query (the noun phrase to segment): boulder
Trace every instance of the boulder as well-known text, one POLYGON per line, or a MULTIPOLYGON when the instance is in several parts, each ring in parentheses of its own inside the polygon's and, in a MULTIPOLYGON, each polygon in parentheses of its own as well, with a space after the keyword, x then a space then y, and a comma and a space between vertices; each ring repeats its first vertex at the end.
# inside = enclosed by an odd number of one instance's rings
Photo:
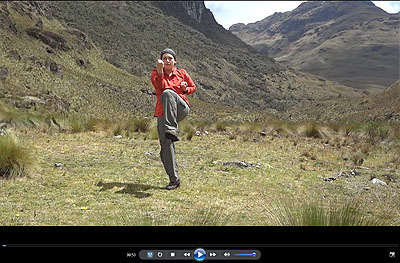
POLYGON ((39 40, 48 45, 54 49, 56 49, 64 51, 68 51, 70 48, 66 45, 66 41, 61 35, 48 31, 43 30, 36 28, 27 28, 29 29, 25 29, 25 31, 29 36, 39 40))
POLYGON ((80 58, 78 59, 76 59, 76 61, 77 65, 78 65, 83 68, 85 68, 85 69, 89 67, 90 63, 91 62, 87 59, 88 60, 80 58))
POLYGON ((241 168, 260 168, 261 164, 259 163, 255 163, 257 164, 250 163, 243 161, 234 161, 232 162, 226 162, 222 164, 225 166, 235 166, 241 168))
POLYGON ((39 18, 35 25, 37 27, 41 29, 43 29, 43 23, 41 19, 39 18))
POLYGON ((0 67, 0 79, 2 80, 6 80, 7 77, 9 73, 9 70, 8 69, 4 67, 0 67))
POLYGON ((372 178, 371 181, 372 184, 378 184, 383 186, 387 186, 386 182, 383 181, 376 178, 372 178))
POLYGON ((52 61, 46 61, 45 64, 46 67, 52 72, 59 76, 63 75, 62 74, 62 66, 52 61))

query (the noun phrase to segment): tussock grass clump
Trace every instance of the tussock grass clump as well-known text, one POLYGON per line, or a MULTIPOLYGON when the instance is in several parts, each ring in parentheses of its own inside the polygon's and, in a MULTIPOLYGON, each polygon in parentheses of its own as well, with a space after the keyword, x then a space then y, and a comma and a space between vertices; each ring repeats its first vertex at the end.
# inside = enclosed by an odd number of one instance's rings
POLYGON ((290 125, 281 121, 271 121, 268 125, 271 129, 272 127, 272 131, 274 131, 279 134, 289 134, 297 129, 295 127, 294 125, 290 125))
POLYGON ((300 155, 303 156, 312 159, 310 160, 315 160, 317 159, 315 155, 316 154, 311 153, 307 151, 304 152, 300 155))
POLYGON ((120 124, 116 124, 113 129, 113 134, 114 136, 121 135, 122 135, 122 128, 120 124))
POLYGON ((43 116, 39 114, 34 114, 27 112, 19 112, 16 110, 9 107, 4 104, 3 103, 0 107, 0 122, 7 123, 15 127, 25 127, 36 128, 45 123, 47 123, 46 120, 47 120, 46 116, 43 116))
POLYGON ((230 134, 229 136, 229 140, 235 140, 237 137, 237 135, 235 134, 230 134))
POLYGON ((159 139, 158 134, 157 119, 155 118, 149 122, 148 127, 148 132, 146 138, 146 139, 153 140, 157 140, 159 139))
POLYGON ((359 165, 363 164, 365 157, 365 156, 362 152, 358 151, 357 152, 353 152, 351 155, 350 159, 351 159, 354 165, 359 165))
POLYGON ((400 168, 400 149, 398 149, 397 152, 395 152, 393 157, 390 162, 393 164, 394 164, 394 165, 396 169, 400 168))
POLYGON ((361 126, 360 124, 346 124, 341 127, 341 129, 346 137, 358 132, 359 130, 360 132, 361 126))
POLYGON ((353 197, 341 203, 337 200, 331 202, 327 204, 320 198, 304 200, 296 203, 293 199, 282 198, 278 205, 271 210, 268 211, 268 216, 273 225, 286 226, 378 226, 387 225, 390 218, 390 214, 380 218, 365 214, 361 199, 359 198, 353 197))
POLYGON ((201 120, 194 123, 195 128, 203 132, 207 129, 212 126, 212 122, 208 120, 201 120))
POLYGON ((184 131, 185 136, 186 140, 191 141, 191 140, 195 133, 195 129, 193 127, 189 126, 185 128, 184 131))
POLYGON ((0 178, 9 178, 22 177, 27 175, 29 170, 33 165, 34 161, 29 152, 25 148, 20 145, 15 137, 11 135, 7 135, 3 136, 0 136, 0 178))
POLYGON ((393 137, 398 140, 400 141, 400 125, 398 122, 397 124, 393 124, 393 137))
POLYGON ((17 112, 16 111, 11 109, 7 106, 5 104, 1 104, 0 107, 0 122, 10 123, 15 120, 19 118, 21 114, 17 112))
POLYGON ((320 130, 320 126, 315 122, 310 122, 306 124, 305 124, 303 132, 304 136, 308 137, 317 138, 321 138, 322 136, 320 130))
POLYGON ((147 118, 138 118, 140 119, 136 119, 132 120, 132 124, 133 126, 132 128, 134 132, 141 132, 145 133, 149 131, 149 127, 151 122, 152 121, 147 118))
POLYGON ((366 128, 367 142, 371 144, 372 145, 374 145, 380 141, 382 141, 388 138, 389 136, 389 130, 385 127, 375 122, 369 122, 366 126, 366 128))
POLYGON ((191 123, 186 120, 184 120, 179 123, 179 129, 182 134, 186 140, 190 141, 194 135, 196 131, 195 130, 191 124, 191 123))
POLYGON ((219 122, 219 121, 215 123, 215 129, 220 132, 225 131, 226 131, 226 130, 228 126, 229 125, 225 122, 219 122))
POLYGON ((211 206, 206 206, 205 208, 198 210, 193 210, 191 211, 196 211, 194 214, 194 212, 190 214, 189 218, 191 219, 186 221, 185 223, 184 221, 184 225, 191 226, 222 226, 227 225, 229 221, 229 217, 224 214, 224 209, 221 207, 214 205, 209 205, 211 206))
POLYGON ((69 121, 69 125, 72 133, 78 133, 83 132, 88 130, 87 122, 82 118, 81 117, 73 116, 75 117, 71 117, 69 121))
POLYGON ((262 124, 254 123, 252 123, 246 122, 241 124, 237 127, 241 130, 253 133, 258 133, 262 132, 264 128, 262 124))
POLYGON ((341 130, 341 125, 338 123, 331 123, 327 124, 327 127, 331 130, 337 133, 341 130))
POLYGON ((87 121, 87 127, 89 131, 95 132, 101 130, 105 122, 97 118, 90 117, 87 121))

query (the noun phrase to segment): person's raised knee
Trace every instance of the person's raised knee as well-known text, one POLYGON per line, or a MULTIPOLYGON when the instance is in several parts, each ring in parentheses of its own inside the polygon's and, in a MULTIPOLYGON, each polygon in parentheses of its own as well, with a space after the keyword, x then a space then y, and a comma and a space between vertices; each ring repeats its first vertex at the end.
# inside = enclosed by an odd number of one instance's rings
POLYGON ((163 97, 168 96, 173 96, 175 92, 174 91, 170 89, 165 89, 167 90, 164 90, 161 96, 163 97))

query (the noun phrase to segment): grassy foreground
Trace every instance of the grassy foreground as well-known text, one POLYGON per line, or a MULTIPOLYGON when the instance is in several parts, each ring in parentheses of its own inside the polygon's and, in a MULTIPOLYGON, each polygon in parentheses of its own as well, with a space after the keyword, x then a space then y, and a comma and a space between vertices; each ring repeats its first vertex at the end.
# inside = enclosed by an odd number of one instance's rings
POLYGON ((367 148, 364 152, 362 167, 358 164, 353 152, 360 149, 360 145, 348 143, 342 147, 320 138, 281 135, 272 131, 263 136, 254 131, 233 136, 228 127, 223 129, 216 127, 206 135, 194 136, 189 140, 183 139, 175 145, 182 184, 178 190, 170 191, 162 189, 169 182, 159 158, 159 140, 150 140, 145 133, 133 133, 130 137, 115 138, 113 134, 101 132, 68 133, 64 132, 46 133, 36 129, 14 130, 21 145, 28 149, 36 161, 30 176, 9 180, 0 180, 0 225, 210 225, 324 225, 329 224, 320 213, 330 212, 352 217, 356 209, 358 219, 348 221, 331 218, 332 224, 378 225, 400 225, 400 172, 398 168, 398 144, 389 143, 367 148), (223 164, 237 161, 243 161, 254 164, 259 163, 259 167, 242 168, 223 164), (355 168, 359 173, 355 176, 342 176, 330 181, 322 180, 336 175, 341 171, 345 173, 355 168), (371 184, 370 180, 374 177, 384 180, 388 185, 371 184), (310 214, 309 219, 299 220, 310 214), (356 204, 352 210, 350 204, 356 204))

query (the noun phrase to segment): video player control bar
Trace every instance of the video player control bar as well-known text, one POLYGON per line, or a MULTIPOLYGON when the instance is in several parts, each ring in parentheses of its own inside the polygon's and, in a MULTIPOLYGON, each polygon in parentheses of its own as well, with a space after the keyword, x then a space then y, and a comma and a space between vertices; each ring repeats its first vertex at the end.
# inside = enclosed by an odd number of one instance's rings
POLYGON ((193 250, 169 250, 155 249, 141 250, 139 253, 139 258, 143 260, 192 260, 201 261, 209 259, 216 260, 258 260, 261 256, 261 252, 258 250, 206 250, 200 248, 193 250))

